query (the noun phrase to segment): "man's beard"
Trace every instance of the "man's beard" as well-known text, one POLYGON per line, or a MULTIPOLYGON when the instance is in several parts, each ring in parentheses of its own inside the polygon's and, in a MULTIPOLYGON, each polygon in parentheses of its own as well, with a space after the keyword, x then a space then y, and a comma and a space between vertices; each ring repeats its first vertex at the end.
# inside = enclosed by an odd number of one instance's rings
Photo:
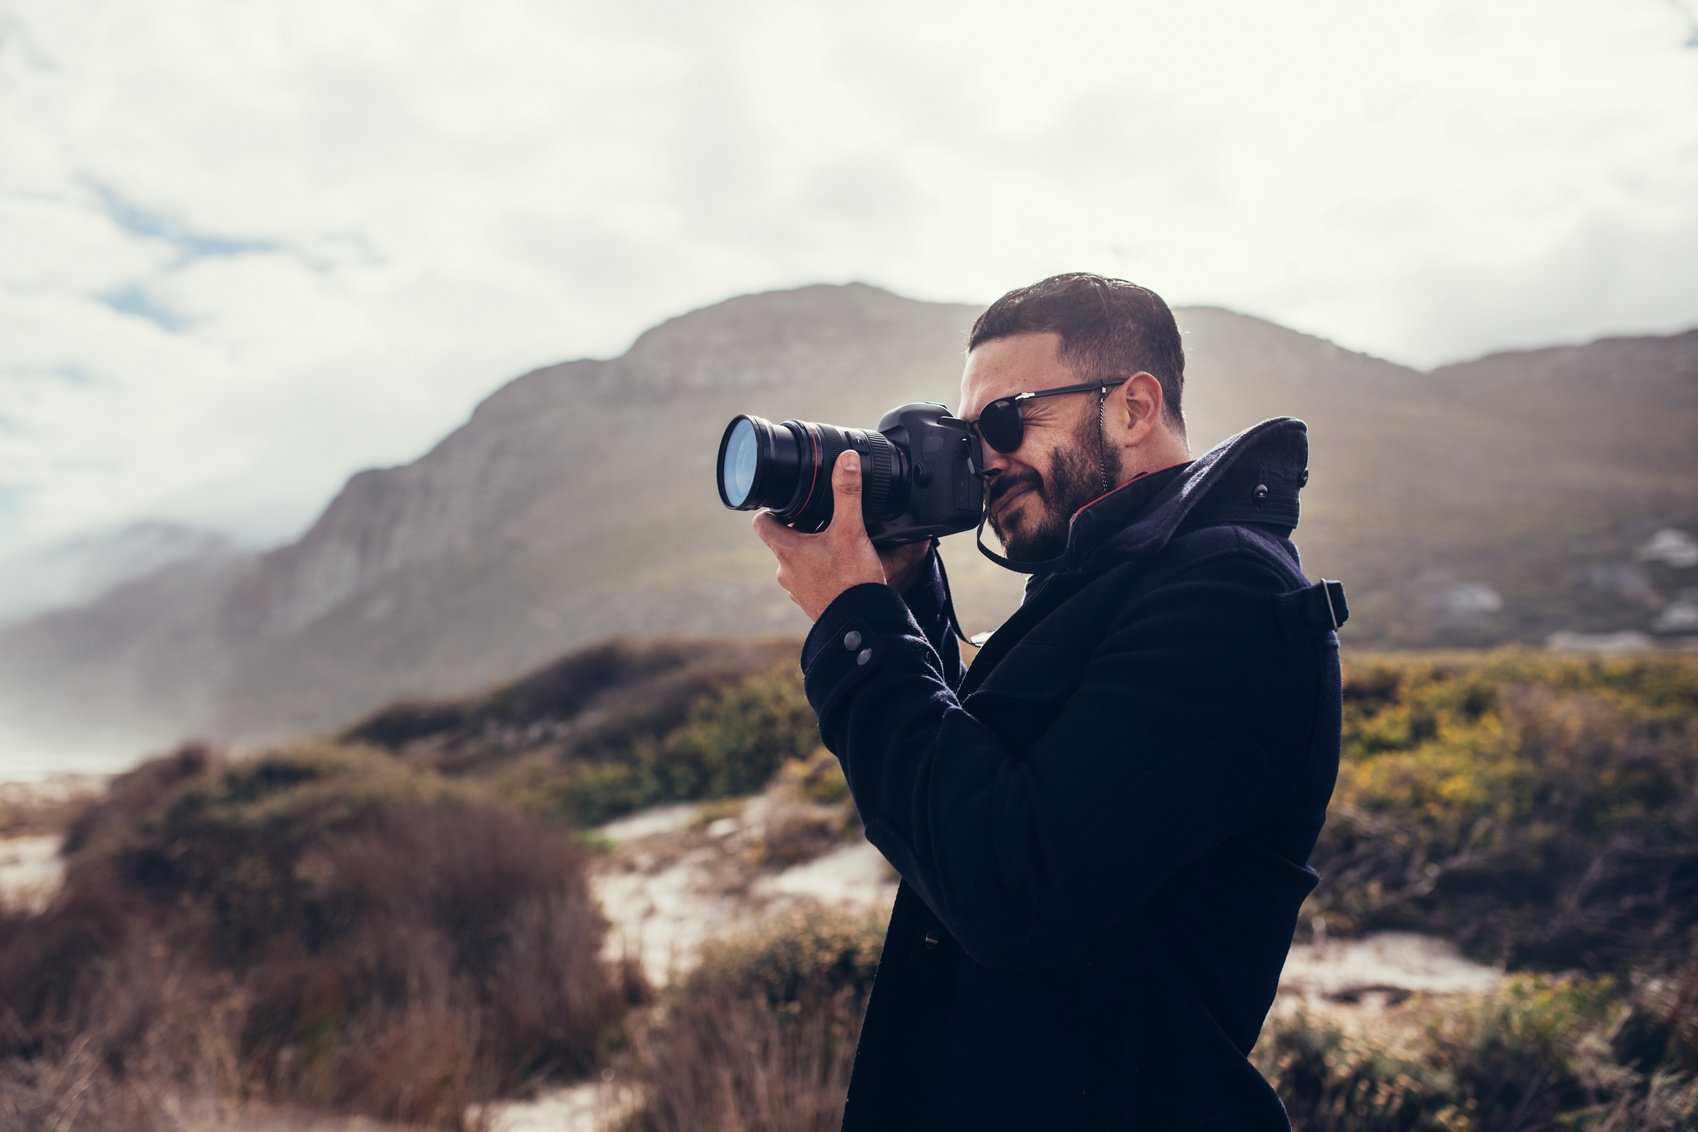
POLYGON ((1021 562, 1045 561, 1060 556, 1066 547, 1072 516, 1078 509, 1103 494, 1103 474, 1106 469, 1108 484, 1117 484, 1123 467, 1119 450, 1107 450, 1095 413, 1086 415, 1075 430, 1072 443, 1050 450, 1047 475, 1030 469, 1011 477, 999 477, 991 501, 992 505, 1015 487, 1029 487, 1042 507, 1036 516, 1022 515, 1014 529, 1005 529, 992 512, 990 525, 1001 540, 1008 558, 1021 562))

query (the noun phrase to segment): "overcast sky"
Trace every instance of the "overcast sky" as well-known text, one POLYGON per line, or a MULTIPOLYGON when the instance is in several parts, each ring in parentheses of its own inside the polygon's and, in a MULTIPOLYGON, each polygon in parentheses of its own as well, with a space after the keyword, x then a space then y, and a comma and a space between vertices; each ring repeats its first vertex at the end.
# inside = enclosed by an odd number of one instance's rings
POLYGON ((1058 270, 1093 269, 1153 285, 1175 303, 1220 303, 1422 367, 1493 350, 1698 326, 1698 38, 1691 4, 1670 0, 1507 0, 1124 3, 862 3, 311 0, 0 0, 0 555, 68 533, 152 515, 212 524, 254 540, 297 533, 353 469, 411 460, 464 419, 477 400, 525 369, 575 356, 613 356, 660 319, 743 292, 860 279, 918 298, 984 303, 1010 287, 1058 270))

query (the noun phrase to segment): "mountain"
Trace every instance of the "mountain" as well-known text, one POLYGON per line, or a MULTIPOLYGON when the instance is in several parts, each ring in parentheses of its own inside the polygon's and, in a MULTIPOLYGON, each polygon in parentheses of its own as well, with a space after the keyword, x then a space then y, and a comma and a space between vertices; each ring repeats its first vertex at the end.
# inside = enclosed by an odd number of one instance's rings
MULTIPOLYGON (((611 636, 796 633, 806 626, 773 582, 771 556, 716 499, 712 468, 722 427, 738 411, 870 428, 888 407, 911 400, 954 401, 965 335, 978 308, 916 302, 861 284, 744 296, 664 322, 617 359, 572 361, 523 375, 484 400, 469 421, 412 464, 356 474, 301 540, 230 569, 167 569, 118 587, 95 602, 0 630, 0 724, 63 739, 160 742, 191 731, 254 738, 329 729, 393 697, 460 694, 531 669, 576 646, 611 636)), ((1185 406, 1197 451, 1268 415, 1297 415, 1311 423, 1312 470, 1300 540, 1310 574, 1345 578, 1355 614, 1345 638, 1358 646, 1469 645, 1647 624, 1681 579, 1658 575, 1627 586, 1636 548, 1660 528, 1697 529, 1698 333, 1502 355, 1422 374, 1244 314, 1200 306, 1177 310, 1189 356, 1185 406)), ((1018 601, 1020 581, 981 560, 967 533, 946 541, 946 556, 968 631, 995 626, 1018 601)))
POLYGON ((0 626, 21 621, 46 611, 87 603, 121 583, 191 559, 229 559, 239 553, 229 540, 215 532, 170 522, 147 521, 73 537, 0 559, 0 626))

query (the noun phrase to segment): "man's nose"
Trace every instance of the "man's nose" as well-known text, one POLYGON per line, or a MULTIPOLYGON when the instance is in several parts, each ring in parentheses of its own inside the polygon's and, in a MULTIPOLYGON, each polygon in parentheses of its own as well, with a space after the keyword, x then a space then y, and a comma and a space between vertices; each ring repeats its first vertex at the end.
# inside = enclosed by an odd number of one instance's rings
POLYGON ((988 481, 1005 471, 1009 465, 1008 455, 997 451, 988 444, 982 442, 979 446, 979 465, 981 473, 988 481))

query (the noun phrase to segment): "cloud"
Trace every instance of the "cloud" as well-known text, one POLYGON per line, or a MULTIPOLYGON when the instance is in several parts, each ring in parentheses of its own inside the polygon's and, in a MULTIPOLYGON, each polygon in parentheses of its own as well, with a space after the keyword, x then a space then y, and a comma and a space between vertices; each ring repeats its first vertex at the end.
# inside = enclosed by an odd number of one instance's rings
POLYGON ((600 3, 497 0, 481 5, 188 0, 164 7, 24 0, 0 26, 0 247, 0 479, 10 486, 0 550, 142 515, 202 521, 266 540, 296 531, 354 468, 411 459, 463 419, 478 399, 515 374, 565 357, 611 355, 662 318, 744 291, 858 277, 921 298, 980 301, 1050 271, 1086 267, 1139 278, 1178 302, 1221 302, 1422 365, 1509 345, 1698 323, 1691 263, 1698 262, 1698 72, 1674 7, 1565 2, 1372 6, 1325 0, 1295 8, 1226 0, 1152 8, 1058 0, 1038 10, 945 0, 935 4, 600 3))

